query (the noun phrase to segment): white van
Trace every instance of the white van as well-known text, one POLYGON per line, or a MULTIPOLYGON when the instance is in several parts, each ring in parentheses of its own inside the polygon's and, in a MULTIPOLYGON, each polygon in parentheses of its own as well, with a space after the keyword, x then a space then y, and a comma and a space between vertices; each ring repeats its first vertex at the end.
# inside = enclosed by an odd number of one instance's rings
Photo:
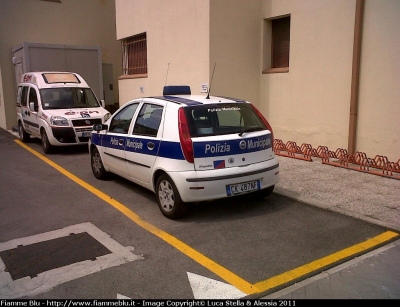
POLYGON ((17 94, 17 110, 19 133, 20 139, 24 142, 29 141, 31 135, 35 137, 41 138, 43 151, 49 154, 54 146, 66 146, 87 144, 94 124, 103 124, 111 115, 104 107, 104 101, 100 103, 87 83, 79 74, 70 72, 30 72, 22 75, 21 82, 18 87, 17 94))

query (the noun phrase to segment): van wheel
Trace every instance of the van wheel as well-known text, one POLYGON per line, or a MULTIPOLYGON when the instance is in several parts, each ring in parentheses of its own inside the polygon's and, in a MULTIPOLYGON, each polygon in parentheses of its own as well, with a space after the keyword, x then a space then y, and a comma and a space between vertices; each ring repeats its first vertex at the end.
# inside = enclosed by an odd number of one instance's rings
POLYGON ((158 205, 163 215, 171 219, 176 219, 183 216, 187 213, 188 208, 187 203, 183 202, 175 185, 170 177, 163 173, 158 179, 156 185, 156 194, 158 205))
POLYGON ((92 171, 94 175, 96 178, 101 180, 106 178, 108 174, 108 173, 105 169, 99 152, 97 148, 93 148, 93 150, 91 150, 91 165, 92 171))
POLYGON ((43 129, 41 132, 41 138, 42 148, 45 153, 48 154, 52 152, 52 146, 49 141, 45 130, 43 129))
POLYGON ((30 141, 30 136, 25 130, 21 122, 19 122, 19 137, 21 141, 25 143, 30 141))

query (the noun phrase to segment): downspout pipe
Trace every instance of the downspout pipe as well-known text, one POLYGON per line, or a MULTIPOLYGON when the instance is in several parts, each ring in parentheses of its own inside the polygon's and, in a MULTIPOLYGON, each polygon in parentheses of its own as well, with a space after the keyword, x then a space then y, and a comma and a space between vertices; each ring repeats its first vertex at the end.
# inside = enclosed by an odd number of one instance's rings
POLYGON ((348 154, 352 156, 355 152, 356 142, 357 117, 358 113, 359 93, 359 84, 362 40, 362 36, 364 13, 365 0, 356 0, 355 20, 354 33, 353 49, 352 72, 351 87, 350 110, 349 126, 348 147, 348 154))

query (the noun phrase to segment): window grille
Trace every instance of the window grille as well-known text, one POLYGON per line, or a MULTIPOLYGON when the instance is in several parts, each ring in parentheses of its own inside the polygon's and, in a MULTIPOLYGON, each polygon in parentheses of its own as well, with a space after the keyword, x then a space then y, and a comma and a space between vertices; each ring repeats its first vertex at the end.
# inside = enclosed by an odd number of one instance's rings
POLYGON ((272 27, 272 62, 271 68, 284 68, 289 67, 289 62, 290 40, 290 17, 281 18, 275 19, 271 21, 272 27))
POLYGON ((122 40, 123 56, 123 74, 128 75, 147 74, 147 44, 146 33, 142 33, 137 35, 126 38, 122 40))

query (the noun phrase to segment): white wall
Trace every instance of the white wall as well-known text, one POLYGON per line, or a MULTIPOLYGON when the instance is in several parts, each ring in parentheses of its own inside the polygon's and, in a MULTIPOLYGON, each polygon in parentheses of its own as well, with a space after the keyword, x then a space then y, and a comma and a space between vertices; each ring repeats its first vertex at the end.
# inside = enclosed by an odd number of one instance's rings
POLYGON ((121 39, 145 32, 147 36, 148 77, 144 78, 119 79, 120 93, 120 105, 140 96, 162 95, 163 85, 190 85, 193 94, 200 93, 201 84, 209 82, 209 1, 204 0, 198 1, 176 0, 172 1, 166 0, 148 0, 142 1, 116 0, 117 39, 121 39), (139 89, 143 87, 143 93, 139 89))

